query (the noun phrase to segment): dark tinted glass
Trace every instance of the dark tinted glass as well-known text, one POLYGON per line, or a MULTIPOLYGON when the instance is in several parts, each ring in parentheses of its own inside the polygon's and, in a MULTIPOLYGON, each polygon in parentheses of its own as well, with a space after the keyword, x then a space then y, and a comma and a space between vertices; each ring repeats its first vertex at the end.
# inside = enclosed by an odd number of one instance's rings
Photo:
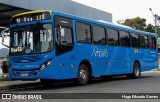
POLYGON ((131 33, 131 43, 132 47, 139 47, 139 35, 137 34, 131 33))
POLYGON ((111 29, 107 29, 107 41, 108 45, 117 46, 118 46, 118 32, 115 30, 111 29))
POLYGON ((143 48, 148 48, 148 37, 146 36, 140 36, 140 47, 143 48))
POLYGON ((97 44, 106 44, 105 31, 105 29, 101 27, 95 26, 93 26, 93 33, 94 43, 97 44))
POLYGON ((152 49, 156 49, 156 38, 154 37, 149 37, 149 48, 152 49))
POLYGON ((91 43, 91 38, 90 29, 90 25, 82 23, 77 22, 76 25, 77 41, 77 42, 84 43, 91 43))
POLYGON ((120 31, 120 45, 123 46, 129 47, 130 46, 130 42, 129 33, 122 31, 120 31))

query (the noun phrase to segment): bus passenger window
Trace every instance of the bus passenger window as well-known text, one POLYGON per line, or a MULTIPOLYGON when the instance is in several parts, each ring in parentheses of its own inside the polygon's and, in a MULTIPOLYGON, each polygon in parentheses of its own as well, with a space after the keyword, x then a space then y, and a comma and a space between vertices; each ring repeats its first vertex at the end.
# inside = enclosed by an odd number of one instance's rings
POLYGON ((154 37, 149 37, 149 48, 152 49, 156 49, 156 38, 154 37))
POLYGON ((82 23, 77 22, 76 25, 77 41, 77 42, 82 43, 91 43, 91 36, 90 29, 90 25, 82 23))
POLYGON ((137 34, 131 33, 131 44, 133 48, 136 48, 140 46, 139 41, 139 35, 137 34))
POLYGON ((114 46, 118 46, 118 31, 116 30, 111 29, 107 29, 107 41, 108 45, 114 46))
POLYGON ((140 36, 140 47, 143 48, 148 48, 148 37, 146 36, 140 36))
POLYGON ((122 46, 129 47, 130 46, 130 42, 129 33, 122 31, 120 31, 120 45, 122 46))
POLYGON ((97 44, 102 44, 102 45, 106 44, 105 30, 104 28, 96 26, 93 26, 93 35, 94 43, 97 44))

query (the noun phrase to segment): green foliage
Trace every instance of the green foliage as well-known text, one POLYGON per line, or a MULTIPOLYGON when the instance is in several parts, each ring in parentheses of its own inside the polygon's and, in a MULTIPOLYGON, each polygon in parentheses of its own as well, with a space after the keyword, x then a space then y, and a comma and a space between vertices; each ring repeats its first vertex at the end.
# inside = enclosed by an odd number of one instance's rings
MULTIPOLYGON (((154 26, 151 24, 146 24, 146 19, 138 17, 130 19, 127 19, 123 22, 117 22, 117 23, 131 27, 135 29, 149 32, 154 33, 155 33, 155 26, 154 26)), ((158 31, 160 31, 160 28, 158 28, 158 31)))
POLYGON ((130 19, 126 19, 124 23, 121 24, 129 26, 135 29, 142 30, 144 31, 146 26, 146 19, 138 17, 130 19))
POLYGON ((152 24, 148 24, 145 30, 145 31, 154 33, 155 32, 155 28, 152 24))

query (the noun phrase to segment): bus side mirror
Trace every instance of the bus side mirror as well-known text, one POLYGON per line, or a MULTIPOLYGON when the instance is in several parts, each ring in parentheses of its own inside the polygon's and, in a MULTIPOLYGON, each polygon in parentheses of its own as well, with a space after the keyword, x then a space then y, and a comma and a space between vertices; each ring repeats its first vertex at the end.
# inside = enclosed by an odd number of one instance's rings
POLYGON ((6 29, 1 32, 2 38, 2 45, 8 48, 11 46, 4 44, 5 34, 6 31, 9 32, 9 29, 8 28, 6 29))

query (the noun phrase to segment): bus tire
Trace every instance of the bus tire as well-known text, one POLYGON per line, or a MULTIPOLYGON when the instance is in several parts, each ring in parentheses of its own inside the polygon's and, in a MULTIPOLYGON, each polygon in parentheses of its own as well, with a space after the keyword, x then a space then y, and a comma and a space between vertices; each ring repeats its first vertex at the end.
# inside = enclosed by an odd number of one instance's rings
POLYGON ((135 62, 133 66, 133 73, 127 76, 130 78, 136 79, 140 78, 141 74, 140 66, 139 63, 135 62))
POLYGON ((89 80, 89 71, 86 65, 85 64, 81 64, 79 67, 78 72, 78 80, 77 78, 78 85, 81 85, 82 86, 87 84, 89 80))
POLYGON ((45 87, 49 87, 53 86, 53 80, 41 79, 40 80, 42 85, 47 86, 45 87))

